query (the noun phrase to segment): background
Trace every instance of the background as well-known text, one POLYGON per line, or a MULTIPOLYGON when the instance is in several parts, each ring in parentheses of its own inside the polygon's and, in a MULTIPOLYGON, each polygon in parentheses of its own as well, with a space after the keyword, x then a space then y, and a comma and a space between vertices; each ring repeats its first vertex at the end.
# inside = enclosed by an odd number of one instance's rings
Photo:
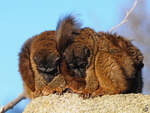
MULTIPOLYGON (((82 27, 88 27, 92 28, 96 31, 103 31, 107 32, 114 26, 119 23, 124 17, 127 11, 133 6, 134 0, 54 0, 56 1, 48 0, 21 0, 23 1, 17 0, 12 1, 8 0, 1 0, 0 3, 0 106, 4 105, 15 98, 23 91, 22 82, 20 75, 18 71, 18 54, 24 42, 29 38, 46 30, 55 30, 58 20, 65 15, 71 13, 75 15, 79 20, 82 24, 82 27)), ((139 0, 139 1, 135 9, 130 16, 127 23, 114 30, 115 32, 128 38, 141 50, 144 55, 144 62, 145 66, 143 70, 144 87, 143 92, 145 94, 150 94, 150 58, 149 60, 150 52, 150 7, 150 0, 139 0)), ((22 101, 18 104, 12 109, 6 113, 21 113, 26 105, 29 101, 27 99, 22 101)))

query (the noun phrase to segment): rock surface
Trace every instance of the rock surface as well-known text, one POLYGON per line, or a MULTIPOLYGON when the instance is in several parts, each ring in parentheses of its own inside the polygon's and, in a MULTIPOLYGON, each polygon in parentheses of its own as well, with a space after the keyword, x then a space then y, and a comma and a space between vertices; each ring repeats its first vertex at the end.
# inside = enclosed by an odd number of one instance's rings
POLYGON ((150 95, 134 94, 127 94, 111 95, 113 96, 106 95, 101 97, 97 97, 88 99, 83 99, 76 94, 71 94, 67 93, 65 94, 60 96, 55 94, 47 96, 39 97, 31 101, 25 108, 23 113, 150 113, 150 95))

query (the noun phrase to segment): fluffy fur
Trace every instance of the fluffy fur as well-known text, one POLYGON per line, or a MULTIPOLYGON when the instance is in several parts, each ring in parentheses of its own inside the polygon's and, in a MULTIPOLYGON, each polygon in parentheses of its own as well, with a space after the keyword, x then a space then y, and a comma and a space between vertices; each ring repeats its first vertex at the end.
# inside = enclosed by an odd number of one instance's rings
POLYGON ((101 32, 97 33, 93 30, 89 28, 80 28, 80 23, 77 22, 73 16, 70 15, 60 20, 57 26, 56 31, 47 31, 40 34, 27 40, 23 46, 19 55, 19 69, 23 82, 24 88, 29 98, 34 98, 38 96, 48 95, 55 92, 57 93, 61 93, 66 90, 75 93, 80 93, 83 97, 87 97, 91 96, 94 97, 100 95, 110 94, 131 93, 141 93, 143 84, 142 79, 143 56, 139 49, 138 49, 128 40, 123 37, 119 36, 115 34, 105 33, 101 32))
POLYGON ((62 76, 61 76, 59 67, 60 61, 60 56, 56 49, 56 42, 55 35, 55 31, 46 31, 37 36, 33 37, 26 41, 22 48, 20 53, 19 54, 19 69, 23 82, 24 88, 26 92, 28 97, 32 99, 38 96, 45 95, 56 92, 60 93, 64 90, 65 84, 65 82, 62 76))
POLYGON ((68 88, 72 89, 76 93, 80 93, 85 97, 90 95, 93 96, 108 94, 129 93, 137 93, 142 91, 142 77, 141 72, 143 65, 143 57, 140 51, 133 45, 129 41, 122 37, 114 34, 104 33, 95 33, 92 29, 88 28, 78 29, 79 33, 73 34, 73 29, 69 29, 69 32, 66 32, 68 28, 73 28, 77 25, 73 20, 75 19, 68 17, 59 23, 56 32, 60 34, 56 35, 58 48, 60 50, 64 50, 61 53, 63 57, 63 67, 62 71, 64 78, 67 82, 68 88), (68 19, 75 23, 71 23, 67 21, 68 19), (72 41, 70 44, 70 39, 72 41), (65 33, 65 36, 62 34, 65 33))
MULTIPOLYGON (((139 49, 138 49, 128 40, 121 36, 117 36, 116 34, 105 33, 101 33, 100 35, 99 42, 100 43, 99 47, 99 51, 106 52, 104 53, 110 54, 111 58, 109 59, 114 59, 120 66, 121 69, 124 74, 126 81, 127 79, 127 85, 125 86, 128 86, 126 91, 124 92, 134 93, 138 93, 142 92, 143 83, 142 78, 142 69, 144 65, 143 62, 143 56, 139 49)), ((102 55, 100 55, 99 60, 101 56, 102 55)))
POLYGON ((60 50, 63 50, 63 53, 61 52, 63 59, 62 63, 63 62, 61 66, 62 74, 67 83, 68 88, 72 90, 73 92, 78 93, 79 93, 86 89, 88 92, 88 90, 92 92, 94 90, 98 87, 98 82, 93 71, 95 70, 93 70, 94 64, 93 66, 94 56, 97 50, 96 49, 96 43, 95 43, 97 39, 95 37, 96 34, 92 29, 88 28, 80 29, 78 27, 77 34, 76 32, 75 34, 73 29, 69 29, 69 32, 66 32, 68 28, 68 27, 66 26, 70 26, 69 28, 76 28, 76 26, 78 26, 74 20, 74 17, 72 17, 68 16, 70 17, 65 17, 62 21, 62 23, 59 23, 58 27, 56 32, 61 34, 56 35, 57 43, 59 51, 60 50), (61 33, 65 33, 66 36, 70 35, 68 36, 70 37, 64 37, 61 33), (71 18, 71 22, 69 22, 66 20, 70 20, 71 18), (88 77, 86 76, 87 71, 88 73, 88 77), (91 83, 94 83, 94 85, 91 85, 91 83), (61 26, 59 28, 59 25, 63 25, 61 26), (72 40, 72 42, 69 41, 72 40), (60 45, 65 45, 63 46, 60 45))
POLYGON ((60 19, 56 28, 56 35, 57 45, 57 49, 60 53, 61 54, 68 45, 73 42, 73 39, 74 35, 78 34, 79 32, 80 27, 80 23, 79 23, 75 20, 74 16, 70 15, 67 16, 63 19, 61 21, 60 19))

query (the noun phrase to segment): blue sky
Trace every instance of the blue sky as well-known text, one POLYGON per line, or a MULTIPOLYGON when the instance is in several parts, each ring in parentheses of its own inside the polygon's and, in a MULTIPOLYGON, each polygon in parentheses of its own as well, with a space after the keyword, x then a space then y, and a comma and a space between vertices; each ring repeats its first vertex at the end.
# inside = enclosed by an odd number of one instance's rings
MULTIPOLYGON (((72 13, 77 16, 78 19, 82 22, 82 26, 90 27, 98 31, 107 31, 113 26, 119 23, 121 18, 120 19, 121 8, 131 7, 133 1, 130 0, 73 0, 54 0, 56 1, 48 0, 10 0, 1 0, 0 3, 0 92, 1 90, 0 97, 0 105, 4 105, 10 101, 23 91, 22 83, 20 75, 18 71, 18 54, 22 45, 28 38, 40 33, 46 30, 55 30, 58 21, 60 17, 62 17, 67 14, 72 13), (130 1, 130 5, 129 2, 130 1)), ((11 113, 16 112, 15 109, 19 109, 22 110, 25 105, 27 101, 23 101, 16 107, 12 110, 7 113, 11 113)))

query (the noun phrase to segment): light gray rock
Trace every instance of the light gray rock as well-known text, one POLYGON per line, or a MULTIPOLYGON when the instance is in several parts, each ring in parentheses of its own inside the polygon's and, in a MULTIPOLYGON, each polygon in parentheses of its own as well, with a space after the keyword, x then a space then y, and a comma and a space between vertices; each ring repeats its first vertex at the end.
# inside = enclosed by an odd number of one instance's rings
POLYGON ((23 113, 150 113, 150 95, 134 94, 129 94, 111 95, 112 96, 106 95, 101 97, 97 97, 88 99, 83 99, 76 94, 71 94, 67 93, 65 94, 60 96, 55 94, 47 96, 39 97, 31 101, 25 108, 23 113))

